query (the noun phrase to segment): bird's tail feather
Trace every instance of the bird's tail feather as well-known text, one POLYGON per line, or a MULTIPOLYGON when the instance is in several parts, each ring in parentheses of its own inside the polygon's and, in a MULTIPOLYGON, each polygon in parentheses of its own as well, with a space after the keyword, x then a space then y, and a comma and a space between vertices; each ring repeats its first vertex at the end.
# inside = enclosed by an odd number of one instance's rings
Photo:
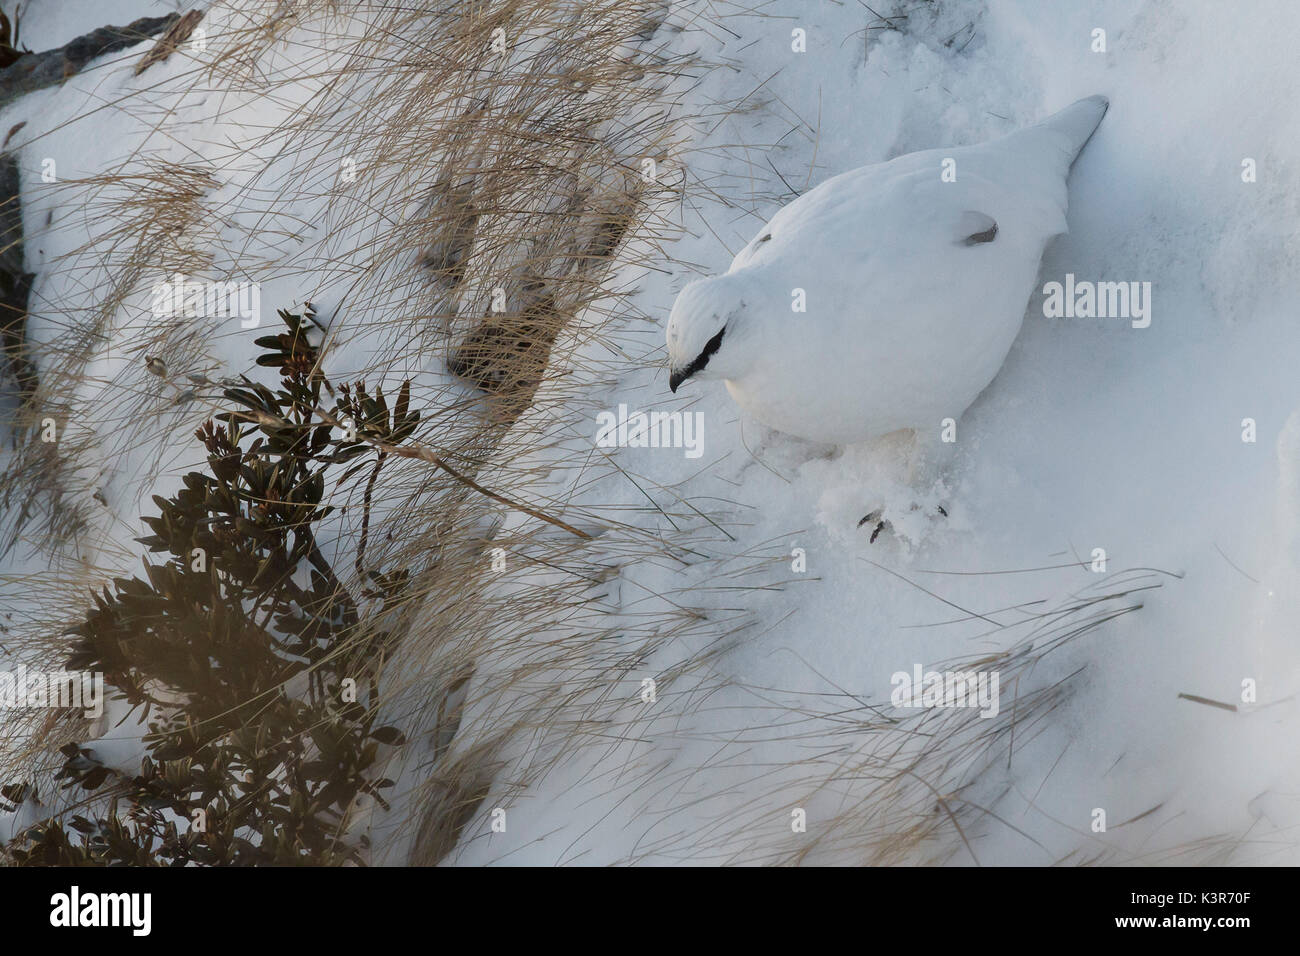
POLYGON ((1099 94, 1076 101, 1037 125, 1022 131, 1026 134, 1040 134, 1046 130, 1069 159, 1067 163, 1071 166, 1099 125, 1108 108, 1108 99, 1099 94))

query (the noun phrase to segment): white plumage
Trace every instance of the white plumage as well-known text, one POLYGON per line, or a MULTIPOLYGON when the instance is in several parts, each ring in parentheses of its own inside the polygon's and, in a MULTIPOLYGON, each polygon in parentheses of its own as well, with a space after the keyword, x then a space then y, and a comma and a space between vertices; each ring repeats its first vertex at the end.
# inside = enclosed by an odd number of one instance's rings
POLYGON ((1068 169, 1107 111, 1107 99, 1097 96, 1078 101, 1038 125, 981 145, 918 152, 836 176, 781 209, 737 256, 726 274, 692 283, 679 293, 666 328, 672 390, 687 378, 723 379, 734 400, 756 419, 781 431, 821 442, 853 443, 905 428, 938 429, 943 418, 958 418, 997 374, 1019 330, 1047 240, 1066 230, 1068 169), (955 181, 942 181, 945 159, 954 160, 955 181), (800 289, 807 311, 793 310, 800 289))

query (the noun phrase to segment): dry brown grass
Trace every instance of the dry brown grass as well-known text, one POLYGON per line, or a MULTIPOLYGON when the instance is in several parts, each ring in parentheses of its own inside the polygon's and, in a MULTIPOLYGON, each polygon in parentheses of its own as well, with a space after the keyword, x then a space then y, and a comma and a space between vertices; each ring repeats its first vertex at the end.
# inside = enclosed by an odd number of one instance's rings
MULTIPOLYGON (((216 4, 205 22, 225 25, 202 54, 182 45, 169 56, 188 60, 184 77, 160 80, 157 66, 142 73, 143 91, 114 106, 168 128, 182 89, 200 85, 267 125, 231 150, 196 150, 183 164, 142 151, 96 178, 53 185, 90 237, 53 266, 75 293, 33 307, 57 334, 40 345, 40 383, 13 423, 22 440, 1 474, 11 546, 22 544, 40 557, 48 611, 14 623, 9 647, 30 662, 58 663, 63 652, 61 625, 74 618, 87 590, 135 563, 129 549, 115 545, 131 516, 105 515, 94 494, 113 480, 117 496, 144 509, 158 479, 198 462, 187 433, 216 407, 216 395, 187 377, 220 374, 221 339, 232 331, 210 320, 161 322, 147 312, 149 286, 175 273, 212 280, 313 275, 310 298, 335 300, 324 361, 332 377, 391 383, 444 362, 460 379, 418 377, 411 404, 429 412, 415 440, 420 456, 394 459, 375 483, 368 567, 407 567, 417 582, 404 606, 366 624, 402 635, 382 669, 392 710, 414 739, 427 730, 442 743, 412 756, 407 812, 420 827, 409 858, 429 863, 449 848, 495 770, 495 751, 529 727, 545 729, 558 755, 600 705, 632 648, 666 639, 679 624, 672 614, 648 614, 632 641, 621 626, 619 650, 606 654, 592 581, 609 573, 608 555, 586 543, 610 523, 599 515, 566 516, 562 502, 537 494, 539 435, 515 426, 545 380, 562 375, 576 341, 622 315, 621 297, 603 286, 626 238, 635 234, 645 249, 666 229, 641 174, 642 158, 668 156, 676 133, 660 99, 665 80, 684 64, 661 64, 638 36, 657 4, 504 0, 480 3, 216 4), (453 746, 463 710, 498 712, 475 739, 453 746), (496 545, 508 548, 510 573, 495 574, 485 553, 496 545), (503 516, 542 515, 501 536, 503 516), (59 441, 41 442, 40 424, 57 421, 59 441), (552 582, 535 583, 538 567, 563 568, 552 582), (165 376, 149 375, 145 356, 162 360, 165 376), (310 230, 325 239, 286 252, 310 230), (123 474, 106 475, 97 462, 122 463, 123 474), (322 210, 314 222, 303 221, 303 208, 322 210)), ((85 728, 6 722, 11 773, 85 728)), ((359 508, 355 497, 335 532, 355 544, 359 508)), ((559 388, 548 400, 579 422, 587 412, 559 388)), ((10 593, 30 592, 30 575, 6 581, 10 593)), ((659 542, 641 535, 635 550, 652 554, 659 542)))

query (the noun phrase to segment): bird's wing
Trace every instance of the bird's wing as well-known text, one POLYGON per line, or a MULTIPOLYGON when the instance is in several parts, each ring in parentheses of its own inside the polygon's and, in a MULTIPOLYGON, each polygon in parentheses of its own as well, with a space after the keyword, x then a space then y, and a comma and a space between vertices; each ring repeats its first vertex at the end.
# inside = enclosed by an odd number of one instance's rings
POLYGON ((856 223, 859 241, 869 245, 895 240, 904 232, 919 250, 985 233, 969 245, 986 245, 991 222, 957 237, 952 232, 966 228, 971 212, 996 222, 1003 236, 1012 235, 1034 245, 1066 230, 1067 176, 1071 165, 1106 113, 1107 101, 1099 96, 1080 100, 1037 125, 980 145, 921 151, 836 176, 782 208, 733 260, 732 271, 771 261, 788 252, 788 242, 797 236, 804 250, 855 240, 851 230, 828 228, 856 223), (944 177, 945 163, 951 163, 950 176, 944 177))
POLYGON ((794 268, 822 269, 835 262, 845 269, 863 269, 871 261, 888 270, 892 262, 914 261, 916 256, 951 256, 957 248, 986 246, 1006 241, 1008 227, 1019 225, 1025 204, 1007 190, 970 169, 954 183, 940 180, 941 150, 922 154, 911 154, 889 163, 859 169, 829 180, 780 210, 733 260, 731 271, 779 263, 794 268))

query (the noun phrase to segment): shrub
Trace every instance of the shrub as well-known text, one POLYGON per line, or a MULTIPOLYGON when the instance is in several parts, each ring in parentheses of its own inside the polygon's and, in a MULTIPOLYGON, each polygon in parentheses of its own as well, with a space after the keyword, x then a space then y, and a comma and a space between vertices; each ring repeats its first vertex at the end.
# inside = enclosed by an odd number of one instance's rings
MULTIPOLYGON (((385 806, 381 747, 404 743, 396 728, 376 726, 378 666, 388 635, 365 624, 370 614, 382 615, 407 585, 405 572, 366 571, 357 594, 344 585, 317 543, 316 528, 333 510, 325 501, 328 478, 347 465, 337 484, 347 483, 369 466, 366 501, 388 449, 411 437, 420 416, 409 409, 409 381, 390 408, 381 388, 370 395, 363 382, 336 390, 321 372, 319 351, 309 341, 314 319, 280 311, 287 331, 258 339, 258 365, 278 368, 282 380, 275 390, 243 377, 223 390, 232 407, 195 432, 207 451, 207 469, 185 474, 181 490, 170 498, 155 497, 159 515, 143 519, 154 534, 139 540, 153 553, 168 553, 165 563, 146 563, 144 577, 114 579, 75 630, 69 669, 102 672, 115 697, 149 723, 139 773, 129 776, 101 763, 92 745, 68 743, 56 777, 64 790, 84 790, 84 798, 19 833, 5 849, 17 864, 321 864, 366 861, 367 840, 347 835, 349 816, 364 795, 385 806)), ((5 796, 18 801, 36 796, 30 782, 5 787, 5 796)), ((364 529, 355 560, 361 569, 365 550, 364 529)))

